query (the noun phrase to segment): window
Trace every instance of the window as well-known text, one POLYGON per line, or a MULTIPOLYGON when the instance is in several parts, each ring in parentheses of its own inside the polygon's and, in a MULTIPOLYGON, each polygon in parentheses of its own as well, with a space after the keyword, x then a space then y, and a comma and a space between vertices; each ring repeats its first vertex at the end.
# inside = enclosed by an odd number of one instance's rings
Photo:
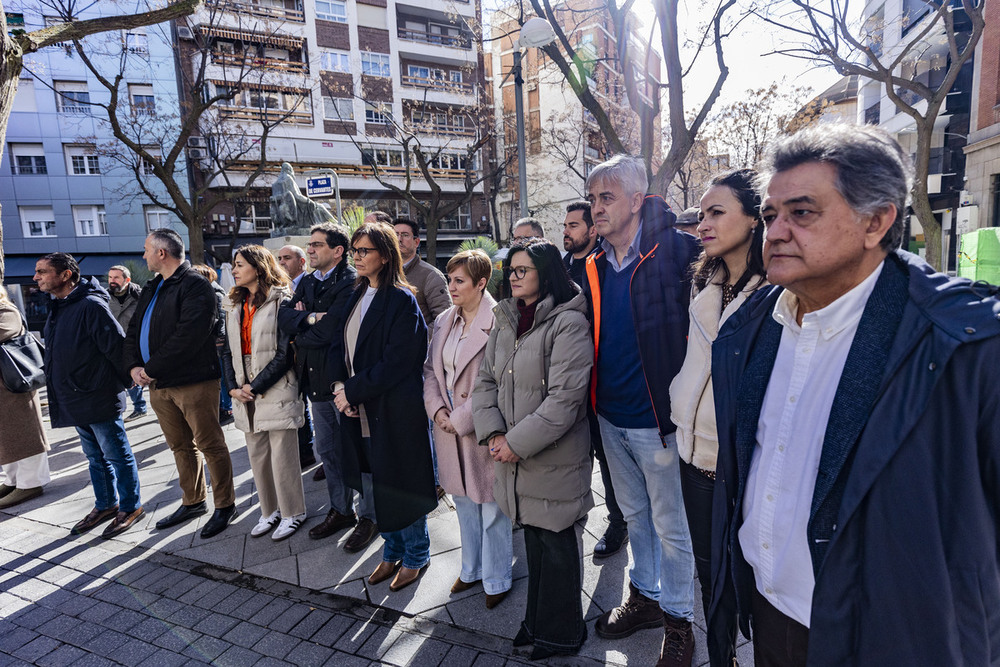
POLYGON ((147 36, 144 30, 140 28, 135 28, 123 34, 123 39, 124 45, 128 52, 143 55, 148 54, 148 45, 147 36))
POLYGON ((335 50, 324 50, 320 52, 321 62, 320 70, 351 73, 349 53, 347 51, 335 50))
POLYGON ((461 70, 453 70, 449 72, 450 81, 454 83, 463 83, 463 75, 461 70))
POLYGON ((52 237, 56 236, 54 216, 52 207, 48 206, 20 206, 19 210, 22 222, 22 228, 25 237, 52 237))
POLYGON ((131 84, 129 87, 129 93, 133 110, 136 115, 153 115, 155 112, 155 99, 152 86, 143 84, 131 84))
POLYGON ((344 98, 324 97, 324 118, 332 120, 354 120, 353 99, 349 98, 344 98))
POLYGON ((42 144, 10 144, 10 151, 13 174, 26 175, 32 174, 36 175, 47 174, 47 167, 42 144))
POLYGON ((101 173, 99 157, 95 153, 95 146, 91 145, 65 145, 64 149, 67 160, 67 168, 69 173, 73 175, 96 175, 101 173))
POLYGON ((54 86, 56 94, 57 109, 61 114, 90 115, 91 111, 89 94, 86 82, 66 81, 55 81, 54 86))
POLYGON ((144 213, 147 233, 156 229, 167 228, 171 227, 170 212, 164 209, 154 206, 148 205, 144 207, 144 213))
POLYGON ((461 205, 458 210, 446 218, 442 218, 439 222, 439 229, 444 230, 471 230, 472 226, 471 219, 471 205, 467 203, 461 205))
POLYGON ((391 110, 382 104, 375 105, 369 102, 365 102, 365 119, 366 123, 379 124, 391 124, 392 120, 391 110))
MULTIPOLYGON (((154 163, 146 160, 140 157, 140 171, 145 175, 152 175, 154 170, 154 163)), ((161 159, 161 153, 159 147, 155 148, 145 147, 150 156, 158 160, 161 159)))
POLYGON ((21 78, 19 82, 17 92, 14 99, 12 111, 17 112, 37 112, 37 102, 36 102, 34 81, 31 79, 21 78))
POLYGON ((101 205, 85 205, 83 206, 73 206, 72 210, 78 236, 104 236, 108 235, 106 222, 105 207, 101 205))
POLYGON ((413 78, 426 79, 430 79, 430 68, 428 67, 409 65, 408 68, 408 75, 413 78))
POLYGON ((343 23, 347 23, 346 10, 346 2, 339 0, 316 0, 315 4, 316 10, 316 19, 325 20, 343 23))
POLYGON ((390 64, 390 56, 387 54, 368 52, 362 52, 361 58, 362 74, 373 76, 386 77, 391 77, 390 64))
MULTIPOLYGON (((308 91, 282 90, 264 90, 252 88, 247 88, 235 92, 233 100, 228 102, 228 106, 281 111, 291 111, 309 113, 311 109, 310 102, 311 98, 308 91)), ((223 94, 226 90, 217 84, 216 88, 217 94, 223 94)))

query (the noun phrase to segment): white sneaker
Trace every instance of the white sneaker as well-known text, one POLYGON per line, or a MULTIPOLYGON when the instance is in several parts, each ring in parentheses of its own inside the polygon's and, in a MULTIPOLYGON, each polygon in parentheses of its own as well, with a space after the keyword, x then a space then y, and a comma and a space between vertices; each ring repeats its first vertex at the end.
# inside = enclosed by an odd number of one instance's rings
POLYGON ((304 522, 307 516, 304 512, 303 514, 288 518, 282 518, 280 523, 270 538, 274 541, 281 541, 291 536, 304 522))
POLYGON ((250 533, 252 537, 260 537, 271 531, 279 522, 281 518, 279 511, 275 511, 271 515, 266 517, 262 516, 254 527, 250 533))

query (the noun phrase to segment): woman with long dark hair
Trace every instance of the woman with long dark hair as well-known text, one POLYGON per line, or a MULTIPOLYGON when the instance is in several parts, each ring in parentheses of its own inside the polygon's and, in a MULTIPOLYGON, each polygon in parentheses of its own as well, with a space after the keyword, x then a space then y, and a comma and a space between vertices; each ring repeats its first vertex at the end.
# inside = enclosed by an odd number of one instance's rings
POLYGON ((297 429, 304 424, 304 405, 300 397, 290 344, 290 337, 277 327, 277 317, 280 306, 291 299, 288 278, 268 249, 258 245, 244 245, 235 252, 232 272, 235 283, 225 303, 227 344, 222 348, 222 361, 230 396, 234 399, 233 412, 236 427, 244 432, 251 466, 261 508, 261 518, 251 531, 251 536, 260 537, 270 532, 273 541, 289 538, 304 522, 306 515, 304 492, 298 456, 297 429))
POLYGON ((333 349, 334 404, 347 418, 341 420, 344 448, 344 475, 349 486, 363 493, 361 474, 371 472, 376 520, 384 540, 382 561, 368 579, 373 586, 394 576, 389 589, 395 592, 415 582, 429 562, 430 550, 426 514, 437 506, 437 498, 423 397, 422 369, 427 347, 427 329, 410 286, 405 281, 395 229, 384 223, 364 223, 352 236, 350 247, 358 277, 356 289, 346 307, 344 333, 333 349))
POLYGON ((527 611, 513 645, 534 644, 532 659, 576 653, 587 636, 581 607, 581 551, 573 525, 592 508, 590 438, 586 401, 594 352, 586 311, 586 300, 569 278, 558 249, 549 241, 532 238, 515 242, 504 262, 503 299, 495 309, 496 323, 491 332, 473 398, 473 415, 478 443, 488 446, 496 464, 494 495, 504 514, 523 525, 528 569, 527 611))
MULTIPOLYGON (((718 447, 711 373, 711 346, 724 322, 758 289, 766 284, 762 255, 763 223, 760 217, 760 198, 754 187, 755 171, 743 169, 717 175, 702 198, 697 231, 704 250, 694 266, 687 353, 682 368, 670 385, 671 419, 677 426, 677 444, 680 457, 682 490, 704 607, 709 610, 711 599, 711 514, 718 447)), ((723 604, 708 626, 708 651, 712 667, 731 667, 735 659, 736 609, 723 604)))

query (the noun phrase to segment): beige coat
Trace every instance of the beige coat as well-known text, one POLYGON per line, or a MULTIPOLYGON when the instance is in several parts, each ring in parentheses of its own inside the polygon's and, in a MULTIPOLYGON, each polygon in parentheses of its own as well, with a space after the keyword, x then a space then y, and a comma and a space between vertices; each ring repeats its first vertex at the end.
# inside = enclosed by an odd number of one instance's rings
POLYGON ((587 318, 585 297, 581 294, 554 308, 551 296, 539 302, 532 328, 517 340, 518 312, 513 299, 505 299, 494 310, 496 318, 473 395, 473 415, 477 438, 484 446, 492 434, 505 434, 511 450, 521 458, 517 463, 495 465, 494 497, 505 515, 522 523, 558 532, 567 528, 592 509, 590 439, 586 405, 594 349, 587 318))
MULTIPOLYGON (((0 381, 0 415, 3 415, 3 425, 0 429, 0 465, 6 465, 44 452, 49 449, 42 424, 42 417, 37 392, 21 393, 11 393, 0 381)), ((0 300, 0 342, 6 341, 22 333, 25 329, 17 307, 7 300, 0 300)))
POLYGON ((453 401, 449 400, 443 357, 443 348, 453 329, 458 326, 459 306, 453 306, 440 315, 435 322, 428 356, 424 366, 424 401, 427 414, 432 420, 440 408, 450 409, 450 419, 458 435, 447 433, 434 424, 434 446, 437 458, 440 485, 450 494, 467 496, 476 503, 493 502, 494 464, 487 447, 480 446, 476 438, 470 396, 473 391, 494 321, 493 309, 497 303, 488 293, 484 293, 477 313, 471 324, 456 361, 453 401))
MULTIPOLYGON (((251 337, 251 357, 249 379, 244 369, 240 338, 242 305, 234 303, 227 298, 223 304, 226 314, 227 341, 233 358, 233 366, 238 386, 248 383, 262 371, 274 357, 278 342, 277 314, 280 302, 291 297, 291 293, 284 289, 272 288, 266 300, 257 310, 254 316, 251 337)), ((304 424, 304 404, 300 396, 298 382, 294 368, 290 368, 276 383, 257 396, 253 403, 254 410, 252 427, 246 404, 233 400, 233 414, 236 427, 244 432, 257 433, 279 430, 297 429, 304 424)))
POLYGON ((757 284, 757 279, 753 278, 745 289, 739 293, 719 316, 722 303, 722 290, 718 283, 710 282, 703 290, 692 297, 689 309, 690 320, 687 351, 682 367, 670 385, 671 420, 677 426, 676 437, 678 452, 682 460, 704 470, 715 471, 718 451, 718 442, 711 370, 711 347, 723 323, 758 289, 768 283, 757 284))

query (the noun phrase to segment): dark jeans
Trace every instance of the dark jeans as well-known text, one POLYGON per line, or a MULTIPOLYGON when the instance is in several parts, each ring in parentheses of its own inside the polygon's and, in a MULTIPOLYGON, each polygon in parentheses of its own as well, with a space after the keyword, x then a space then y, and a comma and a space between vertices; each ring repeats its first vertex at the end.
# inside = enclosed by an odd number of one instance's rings
POLYGON ((752 630, 755 667, 800 667, 806 665, 809 629, 781 612, 768 602, 754 585, 752 599, 752 630))
POLYGON ((616 528, 623 532, 627 530, 627 525, 624 519, 623 514, 617 502, 603 446, 603 443, 599 423, 596 415, 588 405, 588 416, 593 454, 598 459, 602 482, 605 492, 605 500, 609 515, 609 521, 611 526, 616 528))
POLYGON ((522 626, 535 644, 558 652, 573 653, 583 644, 586 630, 583 619, 581 596, 581 552, 574 525, 558 533, 529 525, 523 525, 528 573, 528 589, 525 616, 522 626))
POLYGON ((137 385, 127 390, 128 396, 132 402, 134 411, 145 413, 147 410, 147 403, 144 397, 144 387, 137 385))
POLYGON ((300 395, 304 404, 304 412, 305 424, 297 431, 299 458, 300 461, 315 457, 312 450, 313 446, 313 430, 309 403, 304 393, 300 395))
POLYGON ((731 667, 734 659, 737 627, 737 611, 729 598, 724 599, 715 615, 709 620, 709 610, 712 598, 711 584, 712 580, 711 558, 712 536, 712 505, 715 482, 701 473, 692 465, 681 461, 680 467, 682 492, 691 536, 697 574, 701 590, 706 619, 708 624, 707 647, 711 667, 731 667))

